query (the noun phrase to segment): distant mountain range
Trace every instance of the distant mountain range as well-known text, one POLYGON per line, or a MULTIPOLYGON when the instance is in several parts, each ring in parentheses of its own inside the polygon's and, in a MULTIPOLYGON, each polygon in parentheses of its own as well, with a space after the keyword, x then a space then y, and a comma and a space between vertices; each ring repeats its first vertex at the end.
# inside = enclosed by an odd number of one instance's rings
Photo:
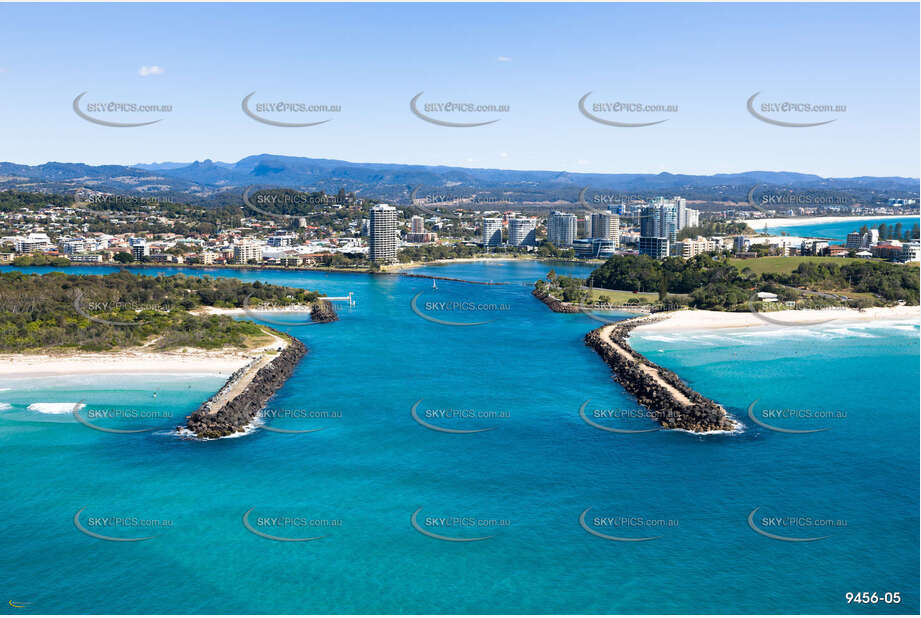
POLYGON ((682 195, 689 199, 715 203, 744 201, 754 185, 791 190, 848 195, 853 201, 876 202, 891 197, 919 196, 919 179, 900 177, 825 178, 811 174, 758 171, 714 175, 610 173, 606 174, 557 171, 524 171, 437 166, 369 163, 263 154, 247 157, 233 164, 208 160, 189 163, 169 162, 125 166, 51 162, 34 166, 0 162, 0 188, 65 192, 85 187, 106 192, 151 195, 198 202, 239 203, 242 189, 252 185, 334 193, 341 188, 365 197, 407 205, 415 188, 417 198, 433 195, 509 201, 530 204, 576 203, 579 193, 586 186, 586 200, 600 193, 625 196, 682 195))

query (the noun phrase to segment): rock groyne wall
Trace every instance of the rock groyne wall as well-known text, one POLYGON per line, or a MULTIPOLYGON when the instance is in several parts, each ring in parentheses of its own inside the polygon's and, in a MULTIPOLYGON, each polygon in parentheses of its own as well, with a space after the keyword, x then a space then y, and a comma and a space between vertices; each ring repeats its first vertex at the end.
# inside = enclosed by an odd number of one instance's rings
POLYGON ((250 382, 241 393, 228 401, 218 409, 212 409, 216 401, 245 375, 251 364, 235 372, 222 389, 188 417, 186 428, 201 438, 217 438, 227 436, 241 431, 249 425, 268 401, 293 373, 299 361, 307 352, 306 346, 296 339, 292 339, 289 345, 274 359, 258 370, 250 382))
POLYGON ((549 308, 554 312, 563 313, 581 313, 580 309, 576 306, 570 303, 566 303, 544 292, 540 292, 536 288, 532 291, 532 295, 543 302, 549 308))
POLYGON ((330 301, 322 300, 318 300, 311 309, 311 320, 314 322, 327 323, 336 321, 339 319, 337 314, 330 301))
POLYGON ((693 432, 730 431, 737 429, 738 424, 730 418, 722 406, 691 389, 673 372, 653 363, 640 354, 632 350, 627 341, 630 331, 638 326, 660 320, 663 316, 650 316, 627 320, 591 331, 585 338, 585 343, 599 353, 612 370, 614 379, 628 392, 635 396, 638 402, 653 413, 653 417, 663 428, 688 430, 693 432), (675 395, 656 380, 645 367, 658 373, 659 377, 689 400, 690 406, 678 400, 675 395), (626 352, 626 356, 614 348, 602 335, 603 329, 610 329, 609 339, 626 352))

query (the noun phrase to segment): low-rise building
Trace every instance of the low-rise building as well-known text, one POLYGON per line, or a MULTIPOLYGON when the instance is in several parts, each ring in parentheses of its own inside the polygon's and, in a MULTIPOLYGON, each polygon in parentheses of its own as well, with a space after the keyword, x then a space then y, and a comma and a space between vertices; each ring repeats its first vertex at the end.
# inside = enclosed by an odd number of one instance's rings
POLYGON ((880 243, 870 248, 871 253, 873 257, 890 260, 902 260, 903 248, 901 243, 897 241, 891 241, 887 243, 880 243))
POLYGON ((48 250, 51 246, 50 238, 44 233, 34 232, 25 237, 17 237, 15 241, 15 252, 20 253, 40 252, 48 250))

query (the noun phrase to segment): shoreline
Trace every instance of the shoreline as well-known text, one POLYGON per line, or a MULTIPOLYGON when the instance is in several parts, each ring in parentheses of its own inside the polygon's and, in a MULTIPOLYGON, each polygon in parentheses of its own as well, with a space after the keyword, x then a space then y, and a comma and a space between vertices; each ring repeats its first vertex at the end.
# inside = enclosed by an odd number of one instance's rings
POLYGON ((272 349, 287 346, 287 341, 273 332, 264 330, 270 341, 264 344, 245 349, 239 348, 226 348, 215 350, 188 348, 160 352, 141 347, 104 352, 55 351, 32 354, 0 353, 0 378, 37 378, 73 375, 186 375, 190 374, 222 376, 233 373, 266 357, 266 352, 272 349))
POLYGON ((830 308, 824 309, 773 311, 762 314, 774 322, 767 320, 752 312, 726 312, 702 310, 687 310, 658 313, 663 318, 655 323, 639 325, 633 330, 637 333, 732 329, 758 327, 797 326, 808 326, 820 323, 831 325, 913 319, 921 321, 921 307, 905 305, 893 307, 871 307, 863 310, 830 308))
POLYGON ((825 223, 838 223, 852 221, 884 220, 893 219, 918 218, 920 215, 905 214, 907 215, 880 215, 874 216, 870 215, 848 216, 810 217, 763 218, 757 219, 748 219, 741 221, 753 229, 763 228, 766 223, 770 227, 796 227, 820 224, 825 223))
POLYGON ((251 352, 208 351, 200 350, 181 352, 150 352, 137 347, 129 350, 107 353, 16 354, 8 353, 0 354, 0 378, 36 378, 66 375, 167 375, 173 374, 226 375, 243 367, 252 360, 251 352))

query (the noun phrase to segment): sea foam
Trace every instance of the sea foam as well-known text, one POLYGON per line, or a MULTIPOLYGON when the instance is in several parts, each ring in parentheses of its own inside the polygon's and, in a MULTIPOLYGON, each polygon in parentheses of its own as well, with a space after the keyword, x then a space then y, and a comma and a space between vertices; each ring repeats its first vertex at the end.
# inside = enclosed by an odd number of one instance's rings
POLYGON ((86 404, 78 403, 46 403, 41 402, 30 404, 27 409, 31 411, 47 414, 70 414, 76 409, 78 410, 84 408, 86 404))

